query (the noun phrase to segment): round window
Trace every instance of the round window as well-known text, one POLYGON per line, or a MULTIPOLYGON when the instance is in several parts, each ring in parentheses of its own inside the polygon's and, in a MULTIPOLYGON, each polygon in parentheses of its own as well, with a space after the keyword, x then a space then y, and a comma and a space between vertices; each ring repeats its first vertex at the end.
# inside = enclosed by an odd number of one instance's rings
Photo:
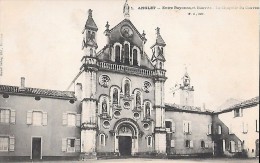
POLYGON ((131 108, 130 107, 130 103, 128 102, 124 102, 124 107, 127 109, 131 108))
POLYGON ((108 121, 104 121, 103 124, 104 128, 109 128, 110 126, 110 122, 108 121))
POLYGON ((114 116, 117 117, 119 117, 121 115, 120 110, 119 112, 118 110, 114 112, 114 116))
POLYGON ((148 123, 144 123, 143 126, 145 130, 148 130, 149 128, 149 124, 148 123))
POLYGON ((136 112, 134 114, 134 118, 137 119, 141 118, 140 117, 140 114, 136 112))

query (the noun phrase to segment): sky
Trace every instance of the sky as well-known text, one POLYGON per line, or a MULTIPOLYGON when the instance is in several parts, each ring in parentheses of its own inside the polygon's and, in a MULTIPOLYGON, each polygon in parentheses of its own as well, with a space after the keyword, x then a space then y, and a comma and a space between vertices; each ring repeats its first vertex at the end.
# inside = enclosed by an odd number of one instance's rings
MULTIPOLYGON (((230 0, 226 1, 192 0, 183 1, 179 0, 128 0, 128 5, 133 8, 130 11, 130 19, 141 34, 144 29, 147 40, 144 51, 151 57, 151 45, 155 42, 156 34, 155 28, 160 27, 161 35, 166 43, 165 54, 166 61, 165 66, 167 78, 165 85, 166 102, 171 102, 173 97, 170 90, 176 83, 180 84, 186 65, 195 91, 195 106, 202 106, 204 102, 207 109, 215 109, 228 99, 233 98, 246 100, 259 95, 259 9, 248 8, 259 6, 259 0, 230 0), (212 9, 175 9, 178 7, 209 7, 212 9), (155 5, 156 9, 139 9, 155 5), (173 7, 173 9, 161 9, 164 7, 173 7)), ((87 19, 88 8, 93 10, 93 17, 99 29, 97 34, 98 50, 104 47, 106 40, 104 32, 107 20, 112 28, 124 19, 123 10, 124 0, 96 1, 84 0, 0 0, 0 31, 3 35, 3 74, 0 78, 0 84, 20 86, 20 77, 26 77, 26 87, 42 88, 60 90, 65 90, 79 71, 81 58, 84 53, 81 49, 83 36, 81 33, 87 19)))

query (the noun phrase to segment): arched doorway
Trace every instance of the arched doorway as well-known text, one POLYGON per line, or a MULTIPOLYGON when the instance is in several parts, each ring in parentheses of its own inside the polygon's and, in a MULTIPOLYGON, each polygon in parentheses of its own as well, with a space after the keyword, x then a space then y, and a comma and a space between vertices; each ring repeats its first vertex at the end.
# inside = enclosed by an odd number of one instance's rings
POLYGON ((120 156, 131 156, 136 155, 134 154, 138 152, 138 138, 139 130, 138 125, 134 120, 126 118, 124 118, 117 121, 114 127, 115 135, 115 152, 118 152, 120 156))
POLYGON ((131 156, 132 150, 132 135, 133 135, 131 130, 128 126, 124 125, 125 126, 120 127, 118 135, 118 143, 120 156, 131 156))

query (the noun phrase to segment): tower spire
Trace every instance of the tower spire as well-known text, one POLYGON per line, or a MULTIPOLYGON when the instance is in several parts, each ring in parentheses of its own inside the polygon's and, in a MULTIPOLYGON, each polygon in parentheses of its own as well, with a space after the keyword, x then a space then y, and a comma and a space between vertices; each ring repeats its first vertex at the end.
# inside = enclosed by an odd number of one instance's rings
POLYGON ((129 19, 130 18, 130 14, 129 10, 130 8, 127 2, 127 0, 126 1, 124 5, 123 12, 125 19, 129 19))

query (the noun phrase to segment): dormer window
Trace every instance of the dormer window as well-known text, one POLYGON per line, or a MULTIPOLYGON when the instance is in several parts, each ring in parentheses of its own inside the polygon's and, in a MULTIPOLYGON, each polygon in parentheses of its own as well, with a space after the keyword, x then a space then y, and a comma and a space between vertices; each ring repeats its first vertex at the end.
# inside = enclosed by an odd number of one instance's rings
POLYGON ((242 117, 243 114, 242 109, 243 108, 238 108, 234 110, 234 117, 242 117))

